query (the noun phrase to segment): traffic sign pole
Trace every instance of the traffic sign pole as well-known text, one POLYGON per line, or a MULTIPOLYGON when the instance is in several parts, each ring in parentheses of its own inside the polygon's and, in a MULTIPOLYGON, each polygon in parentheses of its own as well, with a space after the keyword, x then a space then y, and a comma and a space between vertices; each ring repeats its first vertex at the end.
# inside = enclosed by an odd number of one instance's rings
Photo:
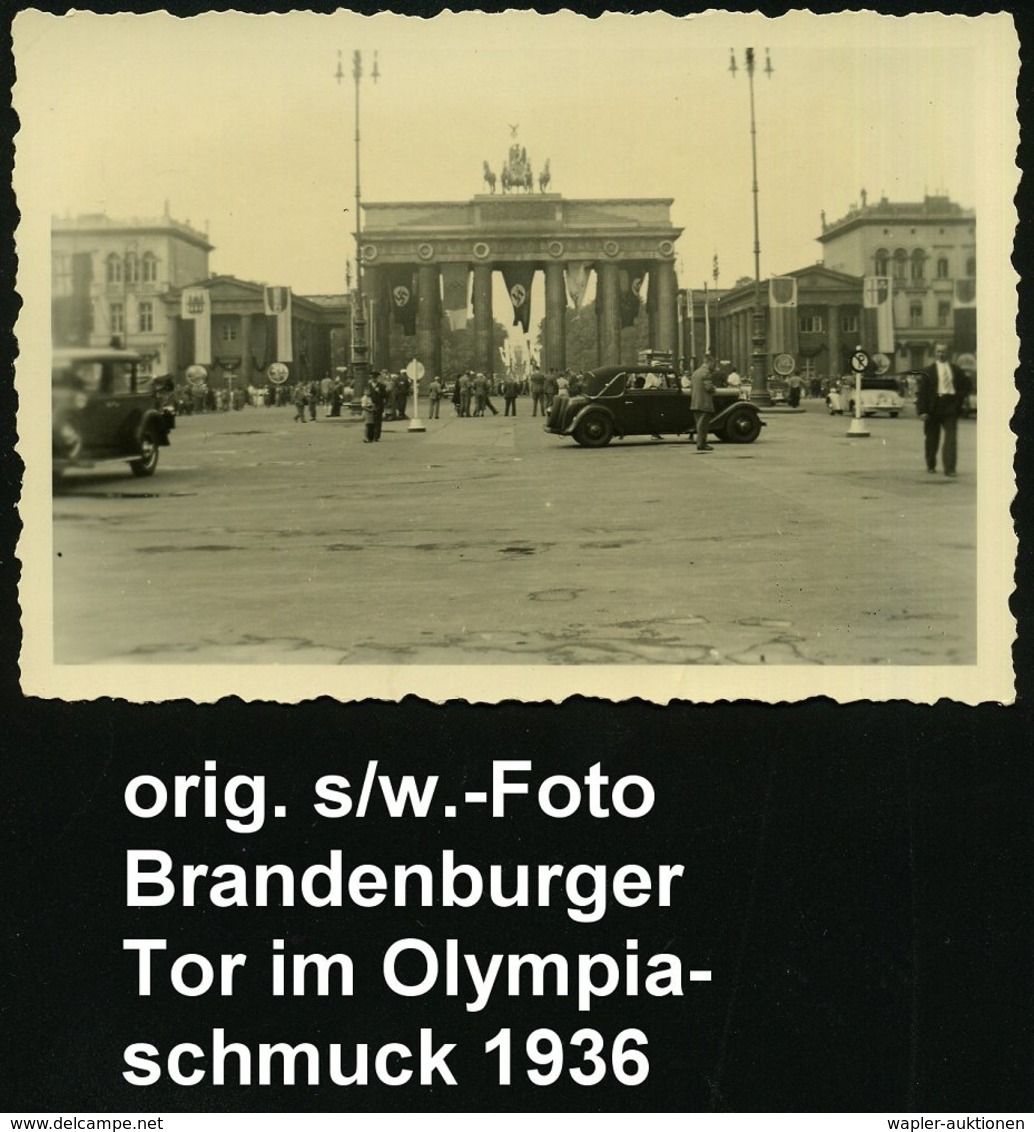
POLYGON ((851 357, 851 367, 855 374, 855 409, 853 418, 846 434, 847 438, 865 438, 871 435, 863 423, 861 389, 861 381, 862 375, 870 366, 870 358, 864 350, 858 348, 851 357))

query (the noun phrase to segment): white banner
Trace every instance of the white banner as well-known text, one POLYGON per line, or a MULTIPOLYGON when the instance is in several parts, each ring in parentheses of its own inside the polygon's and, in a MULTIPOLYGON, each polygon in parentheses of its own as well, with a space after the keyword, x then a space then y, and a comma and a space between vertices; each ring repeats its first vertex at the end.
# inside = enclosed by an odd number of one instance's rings
POLYGON ((268 286, 264 288, 264 303, 266 315, 276 317, 276 359, 283 362, 293 362, 292 315, 292 293, 290 287, 268 286))
POLYGON ((184 289, 181 295, 181 317, 186 320, 193 320, 195 329, 193 362, 206 366, 212 364, 211 337, 211 307, 210 294, 206 288, 195 287, 184 289))

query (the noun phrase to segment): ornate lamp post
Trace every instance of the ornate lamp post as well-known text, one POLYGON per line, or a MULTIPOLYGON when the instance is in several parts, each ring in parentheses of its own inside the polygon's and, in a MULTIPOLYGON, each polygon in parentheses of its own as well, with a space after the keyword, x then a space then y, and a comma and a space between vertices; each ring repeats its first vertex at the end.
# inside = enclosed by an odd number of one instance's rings
MULTIPOLYGON (((352 74, 355 85, 355 236, 356 272, 352 327, 352 371, 355 399, 360 398, 369 377, 369 348, 366 331, 367 325, 362 284, 361 208, 360 153, 360 82, 363 76, 362 56, 360 50, 354 50, 352 74)), ((339 50, 336 76, 339 86, 345 75, 339 50)), ((380 78, 376 51, 371 76, 375 82, 380 78)))
MULTIPOLYGON (((758 193, 754 91, 755 55, 753 47, 745 49, 745 69, 748 75, 750 98, 750 122, 753 180, 752 189, 753 199, 754 249, 755 274, 752 318, 751 400, 760 405, 765 406, 772 404, 767 385, 767 361, 766 316, 760 297, 760 254, 758 208, 758 193)), ((731 49, 729 70, 735 79, 737 71, 735 52, 731 49)), ((770 78, 773 71, 767 47, 764 71, 770 78)))

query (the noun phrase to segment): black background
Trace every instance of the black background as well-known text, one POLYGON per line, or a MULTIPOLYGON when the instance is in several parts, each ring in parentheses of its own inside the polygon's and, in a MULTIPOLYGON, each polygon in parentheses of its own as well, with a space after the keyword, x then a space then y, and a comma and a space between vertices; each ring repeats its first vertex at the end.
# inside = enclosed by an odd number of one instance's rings
MULTIPOLYGON (((13 452, 14 397, 8 369, 0 386, 0 484, 3 490, 0 663, 2 682, 4 960, 0 966, 3 1107, 31 1111, 709 1111, 1015 1111, 1032 1108, 1030 550, 1024 537, 1018 567, 1017 706, 906 705, 610 705, 577 698, 560 706, 428 704, 192 705, 63 704, 24 699, 18 690, 17 459, 13 452), (435 861, 446 846, 471 863, 685 863, 672 909, 611 910, 598 925, 576 925, 561 910, 127 910, 123 903, 125 848, 162 847, 185 861, 320 861, 336 845, 350 863, 435 861), (390 995, 379 980, 380 955, 393 940, 409 934, 437 943, 450 936, 483 958, 494 952, 624 952, 625 938, 637 938, 641 955, 674 951, 688 968, 712 967, 711 984, 686 984, 683 998, 613 997, 580 1015, 570 1000, 495 997, 481 1014, 437 993, 413 1000, 390 995), (459 1047, 450 1060, 460 1085, 309 1089, 130 1087, 121 1080, 123 1048, 131 1042, 205 1041, 213 1025, 239 1041, 411 1042, 422 1025, 459 1047), (537 773, 583 774, 597 760, 608 774, 643 773, 653 781, 659 801, 648 820, 544 819, 519 799, 507 820, 464 811, 453 821, 320 821, 307 814, 313 780, 331 772, 356 778, 370 756, 388 773, 440 773, 443 793, 486 787, 492 758, 530 758, 537 773), (516 1048, 529 1029, 595 1027, 608 1036, 635 1025, 650 1036, 651 1077, 639 1088, 528 1085, 516 1056, 513 1086, 500 1090, 481 1046, 502 1026, 513 1027, 516 1048), (220 775, 263 773, 290 815, 252 836, 230 834, 220 821, 133 820, 122 805, 123 786, 137 773, 201 773, 204 759, 216 758, 220 775), (252 956, 236 997, 186 999, 160 988, 146 1001, 134 993, 135 960, 120 947, 128 936, 167 936, 170 953, 243 951, 252 956), (274 935, 305 951, 347 951, 368 976, 351 999, 273 1000, 257 977, 274 935)), ((1019 434, 1017 523, 1029 532, 1030 409, 1023 403, 1013 425, 1019 434)), ((8 326, 16 310, 9 231, 0 272, 8 326)), ((1016 269, 1031 261, 1028 210, 1023 196, 1016 269)), ((1027 67, 1030 18, 1017 9, 1027 67)), ((1031 369, 1025 344, 1020 389, 1031 369)))

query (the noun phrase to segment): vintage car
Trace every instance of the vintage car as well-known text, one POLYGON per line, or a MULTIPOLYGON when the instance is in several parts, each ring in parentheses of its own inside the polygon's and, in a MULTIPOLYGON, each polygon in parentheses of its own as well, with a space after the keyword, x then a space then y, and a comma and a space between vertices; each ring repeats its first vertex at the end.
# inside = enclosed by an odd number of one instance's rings
MULTIPOLYGON (((863 417, 885 412, 892 418, 896 418, 905 406, 901 396, 897 377, 889 374, 881 376, 862 375, 861 380, 860 412, 863 417)), ((851 416, 855 416, 856 390, 855 379, 845 376, 837 387, 831 388, 826 399, 827 407, 830 415, 845 413, 851 416)))
MULTIPOLYGON (((585 374, 583 391, 572 397, 558 397, 554 399, 544 427, 547 432, 572 437, 583 447, 604 447, 613 437, 681 435, 690 436, 696 432, 689 389, 682 389, 674 369, 654 366, 604 366, 585 374)), ((720 386, 714 392, 715 412, 708 430, 722 441, 733 443, 751 443, 757 439, 764 424, 755 405, 742 399, 740 388, 720 386)))
POLYGON ((104 462, 127 462, 136 476, 152 476, 158 465, 160 447, 167 446, 173 418, 159 406, 155 392, 138 377, 140 355, 132 351, 114 348, 54 349, 52 364, 52 459, 55 478, 69 467, 93 467, 104 462))

